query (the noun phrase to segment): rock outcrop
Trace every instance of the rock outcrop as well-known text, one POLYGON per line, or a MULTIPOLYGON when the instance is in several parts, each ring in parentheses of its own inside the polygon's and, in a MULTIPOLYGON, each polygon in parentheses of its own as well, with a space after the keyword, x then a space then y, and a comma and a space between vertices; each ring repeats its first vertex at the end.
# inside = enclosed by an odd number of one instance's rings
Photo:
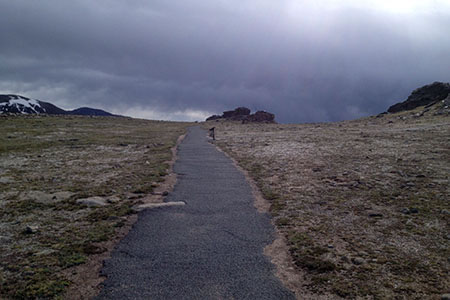
POLYGON ((233 120, 243 120, 249 116, 251 111, 248 108, 244 107, 239 107, 232 111, 225 111, 222 116, 223 118, 233 120))
POLYGON ((415 109, 415 108, 420 106, 431 105, 445 99, 449 96, 450 92, 450 83, 435 82, 424 86, 413 91, 409 97, 404 101, 400 103, 395 104, 389 107, 388 112, 391 113, 415 109))
POLYGON ((214 115, 207 118, 206 121, 220 120, 239 121, 243 123, 259 122, 260 123, 275 123, 275 115, 271 113, 263 111, 258 111, 252 115, 250 109, 243 107, 239 107, 234 110, 230 111, 226 111, 221 115, 214 115))
POLYGON ((219 115, 213 115, 209 117, 205 120, 207 121, 211 121, 216 120, 224 118, 223 117, 219 115))
POLYGON ((245 123, 250 122, 269 123, 274 123, 275 115, 271 113, 263 111, 258 111, 254 114, 250 115, 245 119, 242 121, 245 123))

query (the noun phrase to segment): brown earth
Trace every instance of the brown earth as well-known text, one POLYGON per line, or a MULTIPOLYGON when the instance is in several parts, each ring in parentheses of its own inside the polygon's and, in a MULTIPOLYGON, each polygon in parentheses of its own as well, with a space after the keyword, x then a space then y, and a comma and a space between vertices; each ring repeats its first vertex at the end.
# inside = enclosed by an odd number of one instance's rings
POLYGON ((216 128, 216 144, 236 160, 252 177, 266 200, 270 201, 270 211, 281 237, 265 252, 271 255, 279 267, 279 275, 289 287, 295 290, 299 299, 356 298, 371 299, 439 299, 441 295, 449 292, 449 259, 450 183, 450 117, 447 109, 437 106, 430 108, 421 107, 411 111, 336 123, 289 125, 267 124, 242 124, 235 122, 212 122, 216 128), (283 258, 283 240, 289 249, 290 257, 283 258), (286 273, 294 265, 295 272, 286 273))

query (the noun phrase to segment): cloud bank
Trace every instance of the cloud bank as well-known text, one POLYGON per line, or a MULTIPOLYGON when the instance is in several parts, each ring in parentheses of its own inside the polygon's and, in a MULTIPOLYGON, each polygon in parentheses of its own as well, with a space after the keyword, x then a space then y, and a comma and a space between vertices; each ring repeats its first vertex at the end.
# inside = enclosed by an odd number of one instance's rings
POLYGON ((190 0, 183 1, 103 0, 96 1, 80 0, 71 2, 52 0, 30 1, 22 0, 8 1, 0 0, 0 39, 0 93, 16 93, 50 102, 67 109, 83 106, 98 107, 112 112, 153 119, 194 120, 240 106, 274 112, 280 122, 307 122, 330 121, 355 118, 385 111, 388 106, 405 99, 414 88, 435 81, 450 81, 450 35, 450 4, 446 1, 407 1, 403 0, 379 1, 311 1, 279 0, 210 1, 190 0))

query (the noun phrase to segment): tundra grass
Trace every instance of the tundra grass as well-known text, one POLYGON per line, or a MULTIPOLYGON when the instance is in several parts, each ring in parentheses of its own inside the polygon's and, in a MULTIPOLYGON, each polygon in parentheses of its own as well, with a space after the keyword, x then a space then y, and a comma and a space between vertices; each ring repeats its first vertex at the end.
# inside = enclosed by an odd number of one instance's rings
POLYGON ((414 111, 335 123, 292 125, 268 124, 244 124, 229 122, 207 122, 207 127, 216 126, 216 144, 234 157, 251 175, 271 205, 271 212, 275 224, 286 238, 292 258, 299 272, 305 274, 302 288, 317 296, 330 294, 336 297, 374 299, 439 299, 441 295, 449 292, 450 250, 450 187, 450 115, 435 116, 432 111, 421 115, 420 108, 414 111))
POLYGON ((113 239, 118 229, 125 224, 127 217, 134 213, 131 208, 163 181, 168 171, 168 162, 172 157, 171 149, 189 124, 172 122, 153 121, 116 117, 42 116, 2 116, 0 120, 0 298, 23 299, 58 299, 71 283, 65 276, 69 268, 83 264, 90 255, 105 252, 100 243, 113 239), (99 196, 106 200, 106 206, 91 207, 77 203, 77 199, 99 196))

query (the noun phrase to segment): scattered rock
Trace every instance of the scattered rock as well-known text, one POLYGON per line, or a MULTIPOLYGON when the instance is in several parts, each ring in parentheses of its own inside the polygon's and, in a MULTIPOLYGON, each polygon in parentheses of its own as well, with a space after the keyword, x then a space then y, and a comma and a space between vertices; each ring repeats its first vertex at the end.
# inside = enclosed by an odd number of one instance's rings
POLYGON ((400 210, 402 211, 401 212, 404 214, 410 214, 410 210, 408 208, 404 208, 400 210))
POLYGON ((38 232, 39 227, 37 226, 27 225, 25 228, 24 233, 27 234, 34 234, 38 232))
POLYGON ((50 255, 57 252, 56 250, 51 249, 47 249, 36 253, 35 255, 38 256, 43 256, 50 255))
POLYGON ((162 196, 168 196, 169 193, 166 191, 165 190, 162 194, 162 196))
POLYGON ((15 182, 12 178, 8 177, 0 177, 0 184, 4 184, 13 183, 15 182))
POLYGON ((365 260, 363 258, 359 257, 354 257, 356 258, 352 258, 351 261, 356 265, 361 265, 365 263, 365 260))
POLYGON ((46 193, 42 191, 29 191, 21 196, 22 199, 26 199, 34 201, 43 204, 51 204, 64 201, 67 200, 74 195, 76 194, 71 192, 65 191, 57 192, 52 194, 46 193))
POLYGON ((410 213, 414 214, 419 213, 419 210, 416 208, 410 208, 409 211, 410 209, 410 213))
POLYGON ((349 259, 347 256, 341 256, 341 261, 343 261, 345 263, 349 263, 350 260, 349 259))
POLYGON ((84 205, 86 205, 89 207, 98 207, 105 206, 107 205, 107 201, 104 198, 96 196, 94 197, 92 197, 80 199, 76 200, 76 203, 84 205))
POLYGON ((419 210, 416 208, 404 208, 400 211, 404 214, 414 214, 419 213, 419 210))
POLYGON ((383 214, 379 212, 374 211, 370 211, 368 214, 369 217, 383 217, 383 214))
POLYGON ((106 201, 108 202, 106 203, 116 203, 120 202, 121 199, 117 196, 111 196, 109 197, 108 197, 106 201))
POLYGON ((170 202, 156 203, 152 203, 142 204, 135 207, 133 207, 133 210, 137 212, 141 211, 145 209, 150 209, 166 207, 175 206, 183 206, 187 203, 180 201, 176 201, 178 202, 170 202))
POLYGON ((435 115, 439 115, 450 114, 450 94, 449 94, 446 99, 442 100, 437 110, 434 114, 435 115))

